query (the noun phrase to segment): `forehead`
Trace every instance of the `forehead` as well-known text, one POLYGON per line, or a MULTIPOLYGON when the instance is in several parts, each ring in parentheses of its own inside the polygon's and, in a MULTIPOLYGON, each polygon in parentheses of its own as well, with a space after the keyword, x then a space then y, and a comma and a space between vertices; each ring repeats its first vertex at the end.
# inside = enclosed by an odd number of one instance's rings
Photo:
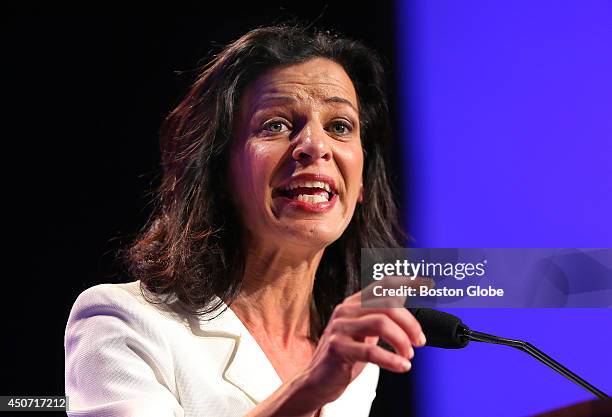
POLYGON ((267 71, 248 86, 243 97, 243 105, 252 108, 267 100, 285 96, 289 96, 300 101, 329 102, 330 98, 338 98, 346 100, 357 110, 358 102, 356 91, 349 76, 340 64, 325 58, 315 58, 302 63, 275 68, 267 71))

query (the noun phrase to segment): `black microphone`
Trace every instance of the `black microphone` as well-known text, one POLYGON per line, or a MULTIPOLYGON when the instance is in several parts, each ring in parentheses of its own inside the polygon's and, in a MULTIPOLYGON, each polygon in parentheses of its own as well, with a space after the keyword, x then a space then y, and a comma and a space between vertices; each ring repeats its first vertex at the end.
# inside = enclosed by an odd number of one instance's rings
POLYGON ((409 308, 409 310, 419 322, 427 339, 426 346, 454 349, 463 348, 471 341, 499 344, 516 348, 527 353, 567 378, 581 386, 600 398, 609 398, 609 396, 586 381, 529 343, 523 341, 504 338, 471 330, 457 317, 446 312, 425 308, 409 308))
POLYGON ((409 308, 409 310, 420 324, 427 340, 426 345, 436 347, 450 349, 458 349, 467 346, 469 340, 464 336, 466 327, 458 317, 441 311, 425 308, 409 308))

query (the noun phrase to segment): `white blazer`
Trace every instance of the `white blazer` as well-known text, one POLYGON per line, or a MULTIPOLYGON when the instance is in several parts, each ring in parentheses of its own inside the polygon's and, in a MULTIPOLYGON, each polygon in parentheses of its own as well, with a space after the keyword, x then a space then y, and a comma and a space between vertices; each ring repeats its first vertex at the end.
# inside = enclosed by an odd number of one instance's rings
MULTIPOLYGON (((156 417, 234 417, 243 416, 282 385, 281 380, 259 345, 230 308, 212 320, 181 315, 171 304, 152 304, 144 300, 137 281, 126 284, 103 284, 85 290, 77 299, 70 313, 65 334, 65 385, 69 403, 68 416, 124 417, 131 416, 156 417)), ((368 416, 377 385, 379 368, 369 363, 363 371, 337 400, 324 406, 322 410, 322 417, 368 416)))

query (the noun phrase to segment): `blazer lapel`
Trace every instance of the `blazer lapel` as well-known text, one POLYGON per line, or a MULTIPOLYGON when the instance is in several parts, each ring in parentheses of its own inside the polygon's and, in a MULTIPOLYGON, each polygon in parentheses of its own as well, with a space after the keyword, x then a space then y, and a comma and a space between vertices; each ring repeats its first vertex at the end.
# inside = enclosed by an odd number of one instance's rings
POLYGON ((200 327, 206 334, 230 338, 233 340, 232 351, 223 373, 223 378, 241 390, 256 404, 268 397, 282 385, 282 381, 260 346, 232 310, 223 304, 225 311, 212 320, 200 319, 200 327))

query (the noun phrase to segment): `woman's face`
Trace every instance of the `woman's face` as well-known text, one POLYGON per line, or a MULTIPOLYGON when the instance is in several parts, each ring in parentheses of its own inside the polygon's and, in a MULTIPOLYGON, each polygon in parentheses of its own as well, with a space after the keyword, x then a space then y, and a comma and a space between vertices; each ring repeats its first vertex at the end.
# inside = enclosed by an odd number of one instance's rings
POLYGON ((261 243, 281 246, 289 244, 313 247, 324 247, 338 239, 349 224, 362 191, 363 152, 360 137, 360 123, 356 91, 348 75, 339 64, 325 58, 315 58, 302 63, 269 70, 249 85, 241 98, 231 151, 229 179, 233 198, 251 238, 261 243))

